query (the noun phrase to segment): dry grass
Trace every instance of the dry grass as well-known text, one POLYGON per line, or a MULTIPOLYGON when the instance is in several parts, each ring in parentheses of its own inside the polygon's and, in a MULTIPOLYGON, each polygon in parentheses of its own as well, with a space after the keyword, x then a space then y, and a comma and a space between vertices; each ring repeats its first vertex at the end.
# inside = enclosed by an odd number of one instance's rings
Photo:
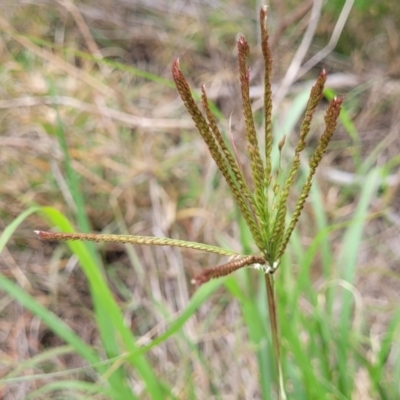
MULTIPOLYGON (((62 152, 56 137, 57 112, 64 128, 73 167, 81 177, 81 188, 93 230, 169 237, 228 246, 240 252, 241 245, 232 202, 204 146, 171 83, 170 66, 174 57, 179 56, 195 87, 204 82, 210 89, 210 96, 228 120, 232 114, 231 129, 236 138, 244 131, 240 119, 235 70, 235 33, 244 33, 250 43, 256 43, 256 11, 244 1, 227 1, 215 6, 186 2, 131 2, 116 1, 86 2, 39 2, 34 5, 19 1, 7 4, 0 18, 0 166, 0 230, 32 203, 51 205, 74 218, 74 209, 65 183, 62 152), (126 70, 102 58, 133 67, 126 70)), ((391 160, 381 196, 375 199, 372 211, 381 214, 367 225, 362 251, 358 257, 358 289, 363 307, 368 311, 371 335, 377 344, 392 312, 397 306, 400 287, 398 238, 400 215, 398 159, 399 149, 400 81, 393 71, 399 44, 382 40, 400 23, 393 14, 382 31, 361 46, 354 34, 354 48, 344 57, 333 53, 323 63, 332 74, 341 72, 361 94, 347 100, 361 140, 351 140, 344 129, 338 134, 319 181, 326 210, 332 222, 346 221, 351 217, 362 180, 362 161, 378 149, 370 167, 385 165, 391 160), (375 49, 387 56, 387 63, 369 56, 375 49)), ((209 398, 214 384, 226 399, 258 397, 257 363, 249 344, 238 305, 226 291, 221 291, 184 326, 188 337, 202 349, 203 365, 186 341, 169 340, 151 353, 160 374, 175 383, 177 392, 184 386, 189 372, 195 376, 200 398, 209 398)), ((164 329, 165 315, 173 315, 184 309, 193 290, 189 278, 203 266, 217 264, 218 257, 168 248, 128 248, 108 245, 101 248, 110 282, 132 328, 143 343, 164 329)), ((47 228, 39 217, 32 216, 0 255, 0 272, 17 282, 41 303, 59 315, 88 343, 98 343, 86 281, 75 260, 68 257, 65 249, 39 242, 33 236, 32 229, 47 228)), ((42 349, 60 345, 59 340, 31 314, 6 297, 0 296, 0 377, 20 363, 40 353, 42 349)), ((272 28, 285 27, 274 48, 274 81, 277 85, 299 43, 297 39, 307 26, 304 18, 287 27, 282 21, 285 11, 277 7, 270 17, 272 28)), ((85 375, 86 370, 70 373, 71 369, 82 366, 79 357, 66 354, 50 360, 47 371, 65 371, 64 377, 85 375)), ((0 398, 21 399, 48 378, 0 387, 0 398)), ((311 206, 308 219, 302 223, 302 242, 306 245, 316 233, 311 206)), ((289 87, 289 100, 283 100, 275 116, 278 124, 284 122, 284 114, 298 88, 297 83, 289 87)), ((253 55, 255 98, 260 78, 257 51, 253 55)), ((313 279, 317 285, 321 270, 316 259, 313 279)), ((343 79, 337 87, 337 91, 350 92, 343 79)), ((333 246, 340 246, 341 234, 332 236, 333 246)), ((317 32, 316 46, 324 40, 324 32, 317 32)), ((334 22, 324 15, 328 32, 334 22)), ((33 366, 31 374, 42 373, 33 366)))

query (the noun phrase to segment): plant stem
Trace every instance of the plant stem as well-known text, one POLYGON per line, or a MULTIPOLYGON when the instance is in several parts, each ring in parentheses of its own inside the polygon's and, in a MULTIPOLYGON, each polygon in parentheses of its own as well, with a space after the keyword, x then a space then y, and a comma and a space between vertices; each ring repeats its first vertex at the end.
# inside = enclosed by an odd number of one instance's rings
POLYGON ((280 344, 278 328, 277 315, 277 308, 275 298, 274 286, 273 277, 271 273, 265 273, 265 279, 267 294, 270 327, 271 327, 272 342, 275 352, 276 369, 278 374, 278 379, 279 383, 278 390, 278 399, 283 400, 287 399, 284 387, 282 369, 281 365, 280 350, 280 344))

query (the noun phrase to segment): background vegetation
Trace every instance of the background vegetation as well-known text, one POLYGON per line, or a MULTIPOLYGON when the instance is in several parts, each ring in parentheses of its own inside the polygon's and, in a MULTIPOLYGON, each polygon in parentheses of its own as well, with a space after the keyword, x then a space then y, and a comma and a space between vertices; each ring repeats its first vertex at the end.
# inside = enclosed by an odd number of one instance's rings
MULTIPOLYGON (((268 334, 264 327, 267 314, 263 284, 257 271, 240 271, 231 277, 211 282, 196 292, 189 280, 203 268, 224 261, 222 257, 179 249, 102 245, 97 246, 52 244, 37 241, 32 230, 54 228, 164 236, 218 245, 249 254, 254 248, 224 184, 171 82, 170 65, 176 56, 194 88, 204 83, 220 114, 221 127, 232 134, 240 154, 244 126, 240 112, 235 45, 238 32, 243 33, 251 45, 252 95, 261 130, 261 62, 257 18, 260 3, 232 0, 213 2, 38 1, 3 2, 0 18, 0 166, 0 397, 6 399, 45 398, 121 398, 239 399, 276 398, 268 334)), ((398 236, 400 220, 399 179, 400 52, 399 47, 400 6, 396 0, 378 4, 356 0, 335 49, 313 67, 290 79, 284 77, 309 25, 310 8, 319 2, 275 1, 270 4, 269 26, 272 33, 275 137, 277 142, 286 134, 285 151, 289 160, 309 86, 324 65, 329 74, 326 96, 345 95, 344 111, 287 254, 276 276, 287 392, 290 399, 395 399, 400 397, 399 306, 400 277, 398 236)), ((302 66, 327 45, 348 1, 324 3, 302 66)), ((310 154, 321 130, 324 104, 309 139, 310 154)), ((248 159, 240 158, 247 169, 248 159)))

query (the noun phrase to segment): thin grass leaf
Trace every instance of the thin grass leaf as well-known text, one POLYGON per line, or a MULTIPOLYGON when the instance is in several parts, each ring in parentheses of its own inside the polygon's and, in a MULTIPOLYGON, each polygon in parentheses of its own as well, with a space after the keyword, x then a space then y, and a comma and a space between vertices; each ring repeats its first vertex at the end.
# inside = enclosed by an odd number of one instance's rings
MULTIPOLYGON (((31 296, 26 293, 26 292, 13 282, 0 274, 0 288, 19 303, 36 315, 58 336, 68 343, 85 359, 91 364, 97 364, 100 360, 98 356, 91 347, 87 345, 72 331, 70 327, 66 324, 54 314, 41 305, 31 296)), ((99 369, 104 372, 103 368, 99 369)))
MULTIPOLYGON (((53 109, 55 110, 57 118, 57 123, 56 130, 57 136, 64 158, 64 166, 66 173, 66 181, 74 202, 78 225, 81 231, 86 232, 90 232, 90 224, 85 209, 85 203, 82 192, 80 189, 79 177, 73 168, 70 156, 68 150, 68 146, 62 120, 59 114, 57 105, 53 103, 53 109)), ((54 92, 54 88, 51 86, 51 92, 54 92)))
POLYGON ((268 314, 265 305, 267 301, 264 290, 257 290, 253 287, 248 293, 244 293, 236 280, 229 280, 229 284, 227 284, 227 288, 233 296, 239 300, 242 314, 247 327, 250 343, 254 346, 258 364, 261 399, 270 399, 276 380, 276 372, 273 357, 273 349, 270 340, 270 335, 267 330, 267 326, 264 322, 268 314))
MULTIPOLYGON (((126 351, 130 354, 135 353, 138 347, 132 334, 124 322, 122 313, 115 301, 95 261, 92 257, 83 243, 70 241, 66 243, 70 249, 78 258, 84 272, 88 280, 93 296, 96 296, 99 302, 99 307, 96 311, 106 313, 109 319, 108 322, 112 324, 124 344, 125 349, 120 352, 126 351)), ((144 357, 139 357, 129 356, 127 358, 130 363, 138 372, 146 385, 149 395, 155 399, 162 398, 164 392, 159 381, 154 374, 152 369, 144 357)), ((55 209, 50 207, 42 207, 41 212, 46 219, 50 221, 52 226, 57 226, 60 230, 69 232, 73 231, 73 227, 65 217, 55 209)))
POLYGON ((388 363, 389 359, 390 352, 395 344, 395 340, 398 338, 398 334, 400 331, 400 307, 394 313, 391 319, 384 335, 380 343, 380 349, 377 356, 376 365, 379 372, 376 380, 380 382, 383 372, 384 374, 383 366, 388 363))
POLYGON ((93 383, 75 380, 62 380, 48 383, 37 389, 33 391, 27 395, 26 400, 34 399, 53 398, 55 397, 51 397, 51 393, 58 392, 62 392, 57 394, 58 396, 62 393, 65 393, 69 399, 75 398, 74 395, 79 396, 80 394, 86 398, 89 396, 92 398, 97 395, 107 396, 111 398, 113 397, 113 392, 105 388, 100 387, 94 384, 93 383))
MULTIPOLYGON (((0 288, 25 307, 40 318, 54 333, 68 343, 82 356, 92 365, 96 364, 101 360, 91 347, 86 345, 66 324, 55 315, 39 304, 21 288, 0 274, 0 288)), ((5 229, 0 239, 0 253, 15 230, 24 219, 31 214, 43 210, 39 207, 32 207, 23 213, 8 226, 5 229)), ((130 392, 125 391, 119 381, 116 385, 113 377, 109 382, 118 398, 123 399, 133 398, 130 392)), ((106 369, 99 364, 98 369, 99 373, 105 373, 106 369)))
POLYGON ((2 252, 7 243, 10 239, 20 224, 30 215, 39 211, 42 208, 35 206, 33 206, 23 212, 8 225, 6 226, 4 230, 0 236, 0 253, 2 252))
MULTIPOLYGON (((342 279, 351 284, 354 280, 357 257, 359 252, 358 250, 361 242, 364 226, 367 216, 371 200, 374 196, 379 185, 380 179, 380 174, 378 170, 373 170, 366 178, 354 216, 354 222, 345 233, 343 240, 343 245, 339 254, 337 263, 340 268, 342 279)), ((341 315, 339 329, 338 352, 340 356, 339 360, 340 378, 339 383, 342 394, 350 395, 354 383, 346 376, 346 371, 349 367, 348 362, 348 352, 350 348, 349 344, 351 329, 353 302, 352 295, 347 291, 343 291, 341 298, 341 315)))
POLYGON ((187 306, 183 312, 172 322, 167 330, 162 334, 156 338, 148 345, 142 347, 136 351, 133 355, 138 355, 143 354, 147 352, 156 346, 166 341, 170 337, 179 331, 185 323, 206 300, 223 284, 223 280, 219 279, 220 280, 212 280, 206 285, 201 286, 194 294, 191 298, 187 306))
MULTIPOLYGON (((17 379, 32 378, 23 375, 27 375, 27 370, 31 371, 33 367, 34 368, 40 366, 40 364, 45 363, 50 364, 52 359, 53 360, 58 357, 67 355, 75 352, 74 347, 69 345, 65 345, 54 348, 47 349, 35 355, 28 359, 21 361, 14 367, 12 371, 5 375, 0 379, 0 384, 6 384, 13 381, 14 378, 18 377, 17 379)), ((16 381, 13 382, 19 382, 18 380, 16 381)))

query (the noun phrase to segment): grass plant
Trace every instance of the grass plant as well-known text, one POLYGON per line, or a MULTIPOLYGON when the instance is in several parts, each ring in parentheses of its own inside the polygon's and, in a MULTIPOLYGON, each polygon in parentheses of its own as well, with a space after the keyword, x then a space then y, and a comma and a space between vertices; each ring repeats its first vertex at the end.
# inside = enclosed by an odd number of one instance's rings
MULTIPOLYGON (((325 74, 320 75, 307 104, 302 93, 287 117, 285 133, 300 125, 299 139, 291 165, 283 161, 292 140, 279 138, 271 120, 270 62, 264 9, 261 13, 262 47, 265 61, 264 138, 257 137, 249 95, 248 46, 243 37, 239 39, 240 77, 249 164, 248 169, 236 140, 227 141, 219 119, 214 117, 204 89, 202 95, 203 114, 199 109, 177 61, 172 67, 176 85, 235 201, 234 218, 242 249, 232 251, 225 236, 215 235, 218 246, 163 237, 112 235, 108 232, 128 231, 124 224, 130 208, 113 204, 117 222, 106 226, 103 233, 92 234, 87 212, 96 195, 85 196, 84 182, 95 177, 97 186, 109 188, 100 170, 91 175, 76 160, 90 152, 83 143, 73 154, 67 143, 72 131, 80 131, 78 118, 73 130, 63 121, 67 119, 56 85, 49 78, 47 103, 55 116, 53 125, 47 124, 49 134, 54 136, 62 152, 64 180, 56 179, 71 209, 60 213, 60 202, 53 207, 30 207, 5 228, 0 237, 0 254, 5 255, 18 227, 36 215, 35 224, 45 221, 60 232, 38 232, 42 239, 67 240, 67 248, 57 247, 49 264, 78 260, 89 286, 94 312, 84 318, 95 322, 100 338, 94 343, 84 339, 41 297, 34 297, 32 286, 38 285, 24 281, 18 269, 12 269, 13 279, 6 273, 0 273, 1 306, 5 307, 7 299, 15 299, 53 332, 63 343, 57 347, 43 348, 39 354, 16 365, 3 356, 2 365, 8 368, 0 380, 0 388, 33 384, 26 398, 100 398, 130 399, 141 398, 164 399, 240 398, 337 399, 393 399, 399 397, 400 359, 397 355, 400 308, 393 308, 391 320, 376 341, 365 316, 365 304, 356 287, 357 256, 365 246, 363 235, 370 221, 380 218, 384 213, 369 211, 381 191, 384 178, 399 163, 395 156, 384 168, 373 167, 378 151, 364 163, 359 153, 352 158, 363 180, 361 190, 347 189, 354 198, 351 216, 332 225, 322 182, 312 179, 338 119, 358 144, 361 138, 350 121, 351 110, 345 108, 339 116, 340 99, 332 102, 326 114, 326 131, 322 134, 308 163, 304 161, 305 143, 316 104, 324 95, 331 101, 337 94, 323 89, 325 74), (214 268, 207 268, 193 278, 198 287, 188 300, 184 295, 184 284, 174 287, 171 304, 184 301, 177 316, 175 309, 158 292, 158 283, 169 279, 169 266, 179 264, 181 253, 171 250, 171 245, 231 258, 214 268), (84 240, 126 243, 130 261, 134 268, 135 292, 131 295, 128 278, 113 277, 110 266, 104 263, 104 247, 80 241, 84 240), (58 368, 55 359, 76 354, 84 361, 79 368, 58 368), (307 213, 298 221, 301 210, 312 205, 316 235, 309 237, 301 222, 310 220, 307 213), (165 254, 155 248, 139 257, 129 243, 163 247, 165 254), (147 270, 152 253, 162 272, 157 278, 158 269, 147 270), (141 296, 151 303, 151 309, 141 308, 135 297, 141 296), (142 323, 129 325, 130 315, 139 315, 142 323), (239 343, 249 347, 247 353, 236 352, 239 343), (316 265, 322 275, 317 281, 313 276, 316 265), (232 344, 230 332, 235 330, 238 340, 232 344), (294 116, 306 114, 303 125, 294 116), (227 309, 233 317, 221 321, 227 309), (141 282, 147 282, 147 289, 137 289, 141 282), (296 192, 299 200, 289 207, 296 192), (81 233, 73 233, 75 225, 81 233)), ((17 60, 28 70, 33 69, 35 58, 55 53, 79 56, 73 49, 61 49, 41 41, 18 34, 9 27, 8 32, 27 51, 17 60)), ((83 62, 97 63, 103 68, 111 67, 132 75, 137 74, 123 65, 80 52, 83 62)), ((80 77, 89 87, 107 95, 113 94, 112 85, 102 84, 85 71, 80 77)), ((146 175, 149 180, 160 177, 165 165, 176 166, 169 160, 146 175)), ((194 199, 199 194, 198 184, 191 187, 194 199)), ((111 114, 127 120, 128 114, 111 114)), ((215 184, 217 195, 225 193, 215 184)), ((66 62, 61 65, 68 71, 71 66, 66 62)), ((218 182, 218 174, 207 181, 218 182)), ((152 203, 156 217, 157 201, 152 203)), ((188 184, 198 181, 191 176, 188 184)))
MULTIPOLYGON (((254 123, 249 90, 250 86, 250 71, 247 65, 247 61, 250 49, 243 35, 238 40, 239 73, 248 152, 251 165, 252 185, 246 182, 238 160, 223 138, 209 104, 204 86, 202 90, 202 103, 206 116, 205 118, 195 103, 189 86, 180 69, 178 59, 173 63, 172 73, 177 89, 199 132, 207 145, 211 155, 224 178, 232 194, 236 204, 260 252, 259 255, 237 255, 232 251, 202 244, 171 239, 136 236, 81 233, 58 233, 35 231, 40 239, 58 241, 79 241, 125 243, 145 245, 174 246, 205 251, 233 257, 231 261, 213 268, 207 269, 192 281, 199 286, 212 279, 224 276, 248 266, 264 271, 273 344, 275 355, 279 398, 286 399, 280 352, 280 344, 273 275, 277 269, 300 215, 310 191, 313 177, 334 132, 343 99, 333 98, 325 115, 325 130, 309 162, 309 172, 296 204, 290 223, 286 226, 287 214, 287 202, 290 190, 294 183, 300 166, 300 154, 305 148, 312 118, 318 104, 322 97, 327 74, 323 71, 311 91, 293 160, 283 184, 279 180, 279 171, 273 171, 271 154, 273 145, 272 126, 271 53, 268 42, 268 32, 266 23, 267 11, 266 7, 260 10, 261 44, 265 67, 264 80, 265 158, 263 162, 254 123)), ((285 142, 284 138, 277 144, 281 153, 285 142)), ((74 198, 79 210, 80 196, 76 192, 74 198)), ((75 177, 69 169, 70 182, 75 177)))

